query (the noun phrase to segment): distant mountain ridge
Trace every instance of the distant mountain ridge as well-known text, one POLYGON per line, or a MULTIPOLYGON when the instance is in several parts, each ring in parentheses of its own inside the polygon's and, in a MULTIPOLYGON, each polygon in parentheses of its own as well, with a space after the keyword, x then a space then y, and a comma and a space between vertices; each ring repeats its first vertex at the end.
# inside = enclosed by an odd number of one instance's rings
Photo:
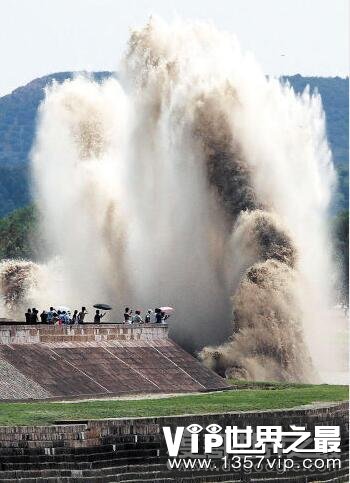
MULTIPOLYGON (((35 133, 36 117, 37 109, 44 96, 44 87, 53 81, 62 82, 66 79, 73 78, 76 73, 72 72, 60 72, 35 79, 26 85, 15 89, 12 93, 0 98, 0 217, 19 207, 24 206, 30 201, 29 165, 29 156, 35 133)), ((334 212, 347 208, 348 192, 348 163, 349 141, 348 137, 349 127, 349 101, 348 97, 349 79, 313 77, 303 77, 299 75, 282 77, 283 80, 288 80, 296 92, 302 92, 306 86, 310 85, 311 90, 318 89, 322 98, 327 120, 327 132, 339 178, 339 184, 334 206, 334 212)), ((91 77, 98 80, 111 76, 112 72, 90 72, 91 77)))

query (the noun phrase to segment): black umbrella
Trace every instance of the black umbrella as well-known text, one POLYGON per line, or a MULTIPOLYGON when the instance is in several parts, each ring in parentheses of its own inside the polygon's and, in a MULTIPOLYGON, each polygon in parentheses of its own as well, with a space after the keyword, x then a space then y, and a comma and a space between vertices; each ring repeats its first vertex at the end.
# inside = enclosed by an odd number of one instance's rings
POLYGON ((93 305, 93 307, 98 309, 105 310, 112 310, 112 307, 106 304, 97 304, 93 305))

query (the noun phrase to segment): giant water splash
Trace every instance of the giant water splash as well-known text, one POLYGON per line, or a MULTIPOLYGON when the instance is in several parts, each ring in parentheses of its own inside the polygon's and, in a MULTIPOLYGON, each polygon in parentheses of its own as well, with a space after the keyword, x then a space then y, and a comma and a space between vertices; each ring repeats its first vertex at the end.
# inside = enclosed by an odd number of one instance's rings
MULTIPOLYGON (((49 269, 29 264, 19 270, 16 305, 7 293, 12 310, 28 302, 28 279, 36 280, 29 299, 39 306, 57 303, 76 307, 102 301, 113 305, 118 314, 126 304, 143 310, 163 305, 176 306, 176 316, 171 325, 172 336, 187 348, 201 351, 200 356, 207 364, 220 372, 250 379, 306 380, 313 378, 313 362, 317 365, 317 327, 325 326, 324 314, 331 301, 332 268, 325 220, 335 175, 326 138, 324 116, 319 95, 296 95, 289 85, 282 85, 278 80, 266 78, 251 56, 242 54, 235 39, 207 24, 179 23, 169 25, 153 18, 146 27, 133 33, 119 71, 119 80, 112 78, 100 83, 82 77, 49 87, 40 109, 37 138, 32 157, 34 192, 43 220, 41 228, 46 237, 49 253, 56 261, 49 269)), ((5 262, 0 272, 2 285, 6 286, 8 266, 5 262)))

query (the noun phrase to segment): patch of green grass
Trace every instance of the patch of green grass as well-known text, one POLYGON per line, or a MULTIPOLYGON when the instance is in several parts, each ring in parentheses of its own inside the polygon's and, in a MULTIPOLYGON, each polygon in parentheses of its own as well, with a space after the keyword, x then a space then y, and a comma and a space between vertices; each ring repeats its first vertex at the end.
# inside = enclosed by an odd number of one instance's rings
MULTIPOLYGON (((217 413, 235 411, 262 410, 294 407, 315 402, 331 402, 348 400, 348 386, 276 384, 268 383, 270 387, 274 386, 274 391, 269 388, 244 389, 197 395, 188 395, 154 399, 124 400, 103 400, 72 403, 52 402, 12 403, 0 403, 0 425, 37 425, 50 424, 60 420, 79 420, 124 417, 161 416, 186 414, 217 413)), ((240 384, 244 388, 244 383, 232 382, 236 385, 240 384)), ((256 383, 262 385, 267 383, 256 383)))
MULTIPOLYGON (((320 387, 313 384, 308 384, 297 382, 284 382, 262 381, 246 381, 239 379, 225 379, 235 389, 272 389, 270 390, 279 389, 299 389, 309 387, 320 387)), ((326 383, 324 386, 329 387, 326 383)))
POLYGON ((272 390, 277 389, 281 389, 300 388, 313 387, 313 385, 308 384, 285 382, 274 382, 260 381, 262 382, 256 381, 249 381, 234 379, 227 379, 227 382, 237 389, 270 389, 272 390))

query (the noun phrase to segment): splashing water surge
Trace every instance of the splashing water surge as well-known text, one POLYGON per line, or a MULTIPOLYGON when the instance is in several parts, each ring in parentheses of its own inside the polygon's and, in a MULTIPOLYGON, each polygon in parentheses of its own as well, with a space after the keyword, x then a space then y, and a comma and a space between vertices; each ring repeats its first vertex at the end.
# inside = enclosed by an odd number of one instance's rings
POLYGON ((52 260, 43 266, 25 262, 3 262, 0 271, 2 292, 9 311, 19 310, 30 301, 40 307, 58 302, 75 307, 101 301, 112 304, 119 313, 125 305, 143 308, 171 305, 176 307, 176 317, 171 322, 171 335, 188 350, 197 351, 205 364, 223 374, 249 379, 308 381, 315 379, 318 356, 317 327, 328 325, 324 315, 332 302, 331 286, 334 275, 325 220, 335 178, 330 152, 325 135, 325 122, 320 97, 306 92, 297 96, 289 85, 266 77, 250 55, 242 54, 235 39, 207 24, 178 22, 170 25, 153 18, 145 27, 132 33, 117 79, 113 77, 99 83, 83 77, 50 86, 40 107, 37 137, 32 156, 32 167, 35 198, 42 217, 42 228, 52 260))

